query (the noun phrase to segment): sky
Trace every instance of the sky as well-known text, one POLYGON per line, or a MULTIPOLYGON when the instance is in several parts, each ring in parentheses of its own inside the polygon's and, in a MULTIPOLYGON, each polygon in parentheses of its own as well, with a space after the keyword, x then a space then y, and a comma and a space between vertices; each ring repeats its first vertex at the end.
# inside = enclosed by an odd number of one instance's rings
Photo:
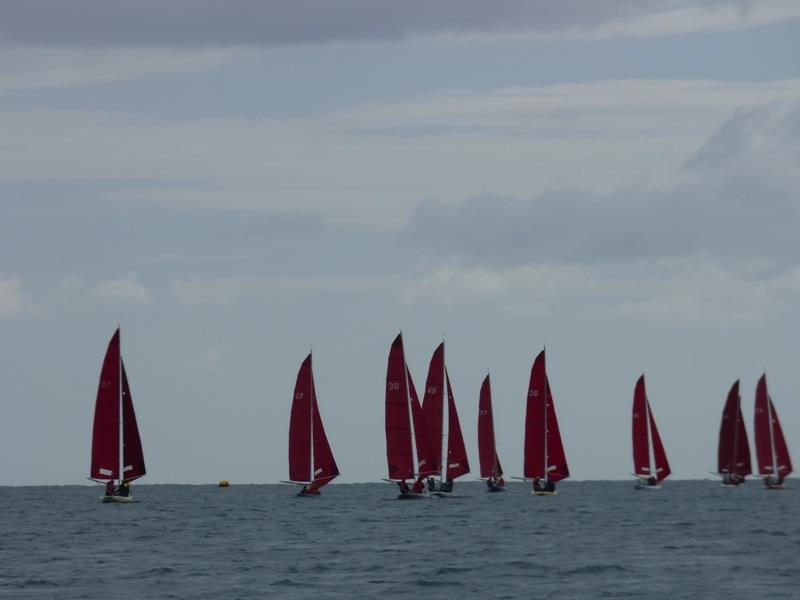
POLYGON ((476 419, 480 382, 491 372, 498 453, 508 475, 521 475, 525 403, 532 359, 543 348, 570 471, 575 479, 624 479, 631 476, 631 405, 635 380, 645 372, 648 394, 676 480, 705 478, 714 470, 720 416, 728 388, 741 378, 742 404, 751 437, 754 385, 764 371, 792 453, 800 452, 800 319, 800 4, 791 0, 619 0, 391 2, 387 0, 193 1, 32 0, 0 7, 0 485, 87 484, 93 412, 102 357, 118 322, 148 469, 144 483, 273 483, 286 478, 289 410, 298 367, 312 348, 319 407, 344 483, 385 478, 384 389, 389 345, 402 329, 409 367, 421 389, 432 352, 442 339, 473 473, 477 477, 476 419))

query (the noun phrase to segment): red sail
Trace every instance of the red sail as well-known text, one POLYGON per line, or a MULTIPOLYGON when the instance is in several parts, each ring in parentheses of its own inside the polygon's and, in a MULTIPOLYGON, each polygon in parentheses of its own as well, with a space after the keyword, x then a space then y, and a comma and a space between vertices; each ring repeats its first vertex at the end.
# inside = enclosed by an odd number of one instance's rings
POLYGON ((313 395, 312 357, 310 353, 300 366, 297 377, 291 411, 289 430, 289 474, 290 480, 300 482, 311 482, 311 472, 311 445, 312 425, 311 421, 314 402, 313 395))
POLYGON ((411 429, 406 368, 402 338, 400 333, 392 343, 388 359, 386 383, 385 410, 385 424, 388 472, 390 479, 397 480, 412 479, 414 475, 414 469, 411 436, 411 429))
POLYGON ((123 361, 120 356, 120 365, 122 377, 122 402, 123 432, 123 467, 122 480, 132 481, 145 475, 146 471, 141 441, 139 433, 131 394, 123 361))
POLYGON ((491 396, 490 378, 488 374, 483 382, 480 390, 478 424, 478 442, 480 466, 480 476, 484 478, 502 476, 502 471, 496 451, 491 396))
POLYGON ((318 407, 313 376, 312 372, 311 384, 312 382, 312 399, 313 405, 312 409, 313 443, 313 481, 319 488, 331 481, 340 474, 332 452, 322 422, 318 407))
POLYGON ((430 361, 422 407, 432 446, 432 459, 437 468, 437 472, 441 472, 442 466, 443 409, 444 387, 444 343, 441 343, 435 350, 430 361))
POLYGON ((470 470, 468 462, 467 454, 451 387, 449 376, 445 370, 448 402, 448 447, 447 470, 446 478, 451 479, 455 479, 469 472, 470 470))
POLYGON ((651 473, 648 433, 648 405, 646 395, 644 374, 637 381, 635 387, 632 412, 632 443, 633 451, 634 473, 639 476, 650 477, 651 473))
POLYGON ((410 395, 411 411, 414 428, 417 456, 418 475, 421 477, 438 474, 440 471, 433 456, 433 445, 430 440, 429 431, 422 408, 420 404, 410 372, 406 366, 407 379, 410 395))
POLYGON ((649 417, 649 421, 653 446, 653 451, 657 481, 661 481, 670 475, 671 471, 661 439, 657 428, 655 422, 651 408, 648 401, 647 410, 649 417))
POLYGON ((762 375, 757 384, 755 403, 755 442, 759 474, 764 475, 773 475, 784 478, 793 471, 791 460, 779 420, 767 389, 766 375, 762 375))
POLYGON ((535 359, 532 367, 527 400, 524 451, 524 477, 529 478, 545 478, 555 482, 568 477, 569 473, 562 444, 552 397, 546 373, 545 354, 544 349, 535 359))
POLYGON ((739 390, 739 381, 737 380, 731 387, 723 410, 719 436, 718 453, 718 474, 736 474, 744 476, 752 473, 749 445, 744 421, 741 411, 741 402, 739 390))
POLYGON ((635 388, 632 415, 632 432, 634 471, 636 475, 644 477, 655 476, 659 482, 666 478, 671 472, 664 448, 646 395, 645 379, 643 374, 637 381, 635 388), (651 442, 652 444, 654 465, 651 465, 650 454, 651 442))
POLYGON ((91 461, 89 478, 103 480, 119 478, 120 417, 120 332, 117 328, 109 343, 101 370, 94 416, 91 461))

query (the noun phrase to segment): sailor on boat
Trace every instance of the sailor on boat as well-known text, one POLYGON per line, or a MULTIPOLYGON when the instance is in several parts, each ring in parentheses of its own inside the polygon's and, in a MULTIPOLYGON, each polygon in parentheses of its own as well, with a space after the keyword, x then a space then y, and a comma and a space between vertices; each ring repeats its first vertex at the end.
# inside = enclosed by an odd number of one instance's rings
POLYGON ((723 485, 732 486, 737 486, 745 483, 745 477, 739 474, 735 473, 725 473, 722 480, 723 485))
POLYGON ((533 479, 533 492, 555 492, 555 482, 551 480, 547 479, 541 479, 537 477, 533 479))
POLYGON ((109 497, 113 496, 115 491, 115 487, 113 479, 111 479, 106 483, 105 490, 105 496, 109 497))
POLYGON ((126 480, 122 480, 119 486, 113 495, 121 497, 128 497, 130 494, 130 489, 129 484, 126 480))
POLYGON ((410 490, 406 481, 405 480, 401 480, 397 482, 398 484, 399 489, 400 493, 405 495, 410 493, 410 490))
POLYGON ((432 493, 436 491, 435 479, 431 476, 430 475, 427 479, 427 485, 428 491, 432 493))
POLYGON ((422 477, 418 477, 411 490, 411 494, 422 494, 425 488, 422 477))
POLYGON ((784 479, 779 475, 769 475, 764 477, 763 481, 766 488, 779 488, 783 486, 784 479))

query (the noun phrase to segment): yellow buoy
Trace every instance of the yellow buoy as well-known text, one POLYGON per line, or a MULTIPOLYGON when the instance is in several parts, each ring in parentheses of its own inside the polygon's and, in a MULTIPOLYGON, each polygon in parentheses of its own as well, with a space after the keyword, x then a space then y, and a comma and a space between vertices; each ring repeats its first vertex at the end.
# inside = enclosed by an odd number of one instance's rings
POLYGON ((219 487, 228 487, 230 484, 228 480, 223 480, 220 480, 218 484, 219 487))

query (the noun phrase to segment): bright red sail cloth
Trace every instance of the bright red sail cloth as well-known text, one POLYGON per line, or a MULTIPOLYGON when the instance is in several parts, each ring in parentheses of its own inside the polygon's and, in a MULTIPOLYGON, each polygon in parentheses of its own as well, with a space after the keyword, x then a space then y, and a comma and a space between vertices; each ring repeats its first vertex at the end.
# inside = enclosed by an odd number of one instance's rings
POLYGON ((493 422, 491 395, 490 377, 488 374, 481 385, 479 400, 478 431, 478 442, 480 469, 480 477, 485 478, 502 476, 502 469, 497 456, 493 422))
POLYGON ((736 474, 744 476, 752 473, 749 445, 744 420, 741 412, 740 383, 738 379, 732 386, 728 394, 722 415, 720 427, 718 450, 718 467, 717 472, 723 474, 736 474))
POLYGON ((562 443, 553 401, 546 373, 545 350, 538 354, 532 367, 527 400, 524 451, 524 477, 529 478, 545 478, 555 482, 569 477, 569 472, 562 443))
POLYGON ((649 417, 650 426, 653 445, 653 453, 655 464, 656 477, 659 482, 663 480, 671 474, 671 470, 654 418, 651 408, 648 401, 647 409, 649 417))
POLYGON ((313 481, 319 488, 331 481, 340 474, 325 432, 318 407, 313 376, 312 374, 312 398, 313 454, 314 458, 313 467, 313 481))
POLYGON ((648 477, 652 475, 651 471, 648 434, 648 404, 646 395, 644 374, 637 381, 635 386, 632 413, 632 445, 633 451, 634 473, 638 476, 648 477))
POLYGON ((411 406, 411 411, 414 430, 414 436, 417 455, 418 476, 423 477, 439 474, 440 470, 433 456, 432 443, 430 439, 429 432, 423 411, 418 398, 410 371, 406 368, 411 406))
POLYGON ((118 328, 110 340, 101 369, 94 415, 90 473, 89 478, 103 480, 119 478, 120 414, 120 332, 118 328))
POLYGON ((776 475, 784 478, 793 471, 791 460, 781 426, 774 405, 769 396, 767 388, 766 375, 762 375, 757 384, 755 403, 755 414, 754 423, 756 451, 759 471, 760 475, 776 475))
POLYGON ((455 479, 470 472, 467 454, 453 395, 449 376, 445 370, 447 396, 448 398, 448 465, 446 477, 449 479, 455 479))
POLYGON ((120 357, 120 365, 122 377, 122 405, 123 427, 123 469, 122 480, 132 481, 145 475, 146 471, 142 446, 133 404, 132 397, 123 361, 120 357))
POLYGON ((304 482, 310 482, 312 478, 311 473, 311 448, 313 397, 312 364, 312 356, 310 353, 301 365, 297 376, 290 416, 289 435, 289 477, 291 481, 304 482))
POLYGON ((444 392, 444 342, 435 349, 430 361, 422 407, 429 434, 428 436, 432 445, 431 452, 432 460, 440 473, 442 468, 443 404, 444 392))
POLYGON ((399 334, 392 343, 389 354, 387 368, 385 406, 385 426, 387 453, 388 474, 390 479, 397 480, 410 479, 414 477, 414 469, 411 439, 411 424, 409 414, 409 402, 402 334, 399 334))

